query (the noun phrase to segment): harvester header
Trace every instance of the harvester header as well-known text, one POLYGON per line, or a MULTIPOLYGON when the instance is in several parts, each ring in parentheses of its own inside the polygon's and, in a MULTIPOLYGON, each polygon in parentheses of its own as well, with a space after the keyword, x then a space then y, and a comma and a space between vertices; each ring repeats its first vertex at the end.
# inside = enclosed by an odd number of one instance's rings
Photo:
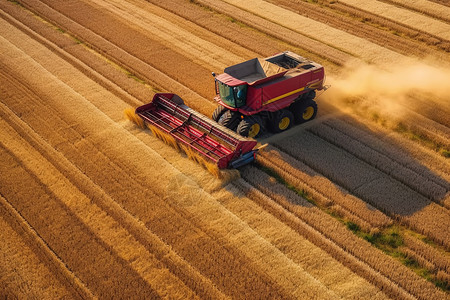
POLYGON ((255 147, 258 141, 243 137, 225 127, 220 125, 201 114, 187 107, 179 96, 169 93, 158 93, 154 95, 153 101, 136 109, 136 114, 140 116, 150 127, 157 130, 159 135, 163 135, 162 139, 182 148, 189 155, 195 155, 194 159, 214 163, 219 169, 230 168, 236 168, 253 161, 256 151, 255 147))

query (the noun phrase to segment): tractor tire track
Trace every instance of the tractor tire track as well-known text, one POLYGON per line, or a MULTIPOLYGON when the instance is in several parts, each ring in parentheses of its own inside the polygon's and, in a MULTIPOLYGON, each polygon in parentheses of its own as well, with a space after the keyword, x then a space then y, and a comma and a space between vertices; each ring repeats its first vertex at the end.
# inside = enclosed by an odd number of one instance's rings
MULTIPOLYGON (((113 296, 119 294, 127 294, 127 290, 118 290, 119 286, 124 284, 129 286, 133 291, 133 295, 139 294, 143 296, 158 297, 156 293, 148 286, 137 291, 132 288, 143 287, 148 285, 134 273, 107 244, 103 243, 97 236, 86 227, 85 223, 80 220, 53 191, 57 185, 49 187, 37 177, 41 173, 23 166, 25 161, 19 159, 16 154, 7 149, 11 145, 5 145, 2 142, 3 156, 18 166, 14 168, 3 169, 1 173, 10 175, 1 179, 6 185, 2 186, 1 193, 13 201, 12 203, 23 216, 40 234, 54 251, 58 253, 64 261, 86 285, 93 294, 100 296, 113 296), (19 175, 22 180, 21 184, 15 184, 10 180, 19 175), (107 278, 91 276, 100 270, 107 278), (113 284, 107 286, 105 280, 111 280, 113 284), (88 253, 97 253, 98 257, 93 257, 88 253), (30 191, 35 196, 30 199, 29 195, 30 191), (113 275, 120 274, 120 279, 113 275), (101 260, 100 265, 95 259, 101 260)), ((12 151, 20 151, 19 148, 12 151)), ((30 161, 27 163, 36 164, 30 161)))
POLYGON ((433 18, 438 19, 447 23, 450 23, 450 10, 442 5, 436 5, 425 0, 415 0, 410 2, 410 3, 397 0, 380 0, 383 2, 394 5, 402 7, 414 11, 418 13, 422 13, 428 16, 433 18))
POLYGON ((351 18, 335 11, 332 5, 323 7, 316 4, 310 3, 303 1, 271 0, 270 2, 279 6, 323 23, 330 24, 335 28, 339 28, 350 33, 378 44, 382 46, 400 53, 406 56, 415 56, 421 58, 428 56, 432 56, 440 59, 444 61, 448 59, 448 55, 439 51, 431 50, 425 45, 417 41, 409 40, 386 31, 378 29, 371 25, 351 18))
MULTIPOLYGON (((433 293, 437 298, 446 298, 440 291, 428 282, 423 281, 413 272, 380 252, 375 248, 363 246, 366 241, 356 237, 328 215, 314 207, 310 206, 305 200, 297 195, 292 195, 287 199, 283 197, 274 197, 271 188, 258 183, 256 178, 265 174, 256 175, 258 171, 248 169, 242 177, 253 185, 254 191, 247 195, 256 202, 309 240, 326 251, 336 259, 370 282, 374 283, 391 297, 396 298, 408 298, 412 295, 421 299, 425 299, 433 293), (318 238, 318 234, 326 238, 318 238), (266 197, 261 196, 262 192, 266 197)), ((291 173, 280 167, 275 160, 266 159, 263 164, 272 168, 287 180, 291 173)))
MULTIPOLYGON (((73 274, 61 260, 12 205, 9 201, 0 195, 1 223, 5 222, 2 226, 3 241, 2 245, 6 246, 2 250, 6 258, 6 253, 16 250, 12 260, 10 261, 17 269, 15 273, 11 268, 9 274, 1 277, 11 285, 11 280, 6 279, 9 277, 20 276, 18 271, 21 264, 27 264, 28 267, 21 266, 24 269, 33 269, 24 274, 24 278, 30 286, 38 285, 25 290, 21 296, 21 287, 11 287, 11 291, 15 296, 24 297, 30 296, 36 290, 40 295, 32 295, 36 298, 69 297, 76 299, 93 299, 93 296, 83 283, 73 274), (15 246, 7 245, 14 242, 15 246), (39 264, 45 265, 45 267, 40 266, 39 264)), ((4 271, 8 270, 7 264, 4 260, 1 267, 4 271)), ((1 153, 5 152, 2 146, 1 153)))
MULTIPOLYGON (((61 153, 56 151, 31 129, 24 124, 11 112, 7 117, 3 115, 22 137, 29 136, 28 142, 36 149, 51 163, 83 193, 89 196, 92 202, 99 206, 104 211, 111 216, 133 236, 133 237, 160 261, 165 267, 159 266, 162 270, 157 277, 161 278, 159 283, 160 287, 172 281, 172 285, 181 291, 179 282, 178 282, 163 272, 164 268, 166 268, 181 280, 201 297, 212 296, 218 299, 225 297, 211 283, 194 269, 184 260, 180 257, 156 235, 139 220, 134 217, 116 202, 88 177, 69 161, 62 156, 61 153)), ((169 293, 166 288, 163 294, 176 295, 177 293, 169 293)), ((4 112, 9 108, 3 107, 4 112)), ((184 297, 190 293, 184 293, 184 297)))

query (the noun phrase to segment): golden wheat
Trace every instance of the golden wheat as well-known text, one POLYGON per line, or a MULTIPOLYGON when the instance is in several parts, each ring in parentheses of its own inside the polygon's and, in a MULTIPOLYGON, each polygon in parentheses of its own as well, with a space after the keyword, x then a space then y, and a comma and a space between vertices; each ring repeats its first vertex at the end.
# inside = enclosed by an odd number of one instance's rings
POLYGON ((136 114, 132 108, 128 108, 123 112, 126 118, 134 123, 141 128, 149 128, 153 135, 161 140, 166 144, 172 147, 178 151, 184 153, 188 158, 197 163, 207 170, 217 178, 227 181, 233 180, 239 177, 239 171, 235 170, 230 170, 226 169, 220 170, 217 164, 207 158, 206 158, 193 149, 193 148, 179 142, 171 135, 165 132, 152 124, 144 123, 143 119, 136 114))
POLYGON ((260 154, 261 158, 257 161, 265 166, 271 168, 280 175, 290 184, 294 186, 299 190, 303 190, 322 206, 329 207, 338 205, 342 208, 336 211, 353 221, 364 220, 356 223, 367 230, 366 225, 368 222, 374 228, 380 228, 391 225, 393 221, 380 211, 369 205, 360 199, 350 194, 349 192, 338 186, 312 169, 285 153, 281 153, 274 150, 270 146, 269 152, 260 154))
POLYGON ((415 191, 439 203, 444 197, 447 191, 444 185, 439 178, 430 172, 425 172, 424 168, 419 166, 411 158, 408 162, 408 156, 403 153, 397 148, 392 149, 393 147, 376 139, 371 135, 369 138, 367 133, 338 119, 333 120, 327 120, 319 125, 310 127, 309 130, 326 141, 352 154, 363 161, 398 180, 415 191))
POLYGON ((435 265, 438 269, 450 275, 450 258, 443 252, 439 251, 433 247, 421 241, 416 238, 408 236, 404 236, 404 242, 407 247, 413 251, 419 256, 425 259, 435 265))
MULTIPOLYGON (((272 196, 287 197, 293 196, 291 191, 277 183, 270 184, 264 192, 260 190, 262 184, 266 185, 268 176, 264 173, 249 165, 243 172, 247 175, 243 180, 238 180, 219 193, 219 201, 229 210, 245 222, 262 237, 275 246, 294 263, 303 268, 306 272, 319 279, 322 284, 333 294, 323 294, 323 286, 317 286, 316 294, 307 293, 304 297, 311 298, 331 297, 354 298, 370 297, 372 299, 382 299, 386 297, 376 288, 365 280, 357 277, 348 269, 343 267, 328 253, 328 249, 321 249, 310 242, 310 236, 322 238, 320 234, 316 235, 309 231, 310 227, 290 214, 280 205, 276 201, 272 196), (247 183, 248 177, 257 182, 261 183, 261 185, 254 185, 247 183), (292 226, 290 221, 295 222, 299 227, 292 226), (348 284, 347 279, 351 277, 352 285, 348 284), (290 219, 287 223, 285 218, 290 219), (301 228, 305 230, 297 230, 301 228)), ((321 212, 316 210, 320 214, 315 217, 319 220, 321 212)), ((308 276, 304 280, 308 285, 308 276)), ((295 201, 294 197, 290 200, 295 201)))
MULTIPOLYGON (((386 256, 377 249, 370 247, 366 241, 356 236, 329 215, 310 205, 303 199, 284 188, 284 191, 275 195, 272 191, 277 184, 273 182, 269 187, 264 184, 255 185, 256 189, 242 188, 248 197, 259 204, 274 215, 317 246, 323 249, 336 259, 356 273, 379 288, 390 297, 397 299, 409 299, 411 294, 421 298, 432 295, 442 299, 442 293, 429 282, 425 282, 413 272, 398 262, 386 256)), ((250 167, 246 169, 244 179, 264 183, 268 181, 267 176, 250 167)))
POLYGON ((127 119, 131 121, 141 128, 145 128, 145 125, 143 119, 136 114, 134 109, 130 108, 126 108, 124 111, 124 115, 126 118, 127 119))
MULTIPOLYGON (((428 16, 401 8, 397 6, 381 2, 382 1, 371 0, 365 1, 363 7, 358 0, 341 0, 344 4, 367 11, 375 15, 381 15, 385 18, 390 20, 407 26, 433 35, 441 39, 450 40, 450 25, 428 16)), ((441 11, 447 8, 446 7, 442 7, 441 11)))
MULTIPOLYGON (((0 232, 0 237, 3 241, 0 244, 0 266, 0 277, 3 281, 0 285, 0 294, 3 299, 29 298, 31 294, 35 297, 43 299, 60 298, 69 298, 76 293, 87 299, 94 296, 88 292, 84 293, 87 289, 82 289, 80 282, 76 282, 78 279, 67 268, 62 262, 29 225, 15 210, 6 199, 0 195, 0 225, 2 229, 0 232), (25 280, 27 284, 23 284, 25 280)), ((6 162, 7 158, 0 146, 0 152, 5 161, 2 161, 2 165, 6 162)))

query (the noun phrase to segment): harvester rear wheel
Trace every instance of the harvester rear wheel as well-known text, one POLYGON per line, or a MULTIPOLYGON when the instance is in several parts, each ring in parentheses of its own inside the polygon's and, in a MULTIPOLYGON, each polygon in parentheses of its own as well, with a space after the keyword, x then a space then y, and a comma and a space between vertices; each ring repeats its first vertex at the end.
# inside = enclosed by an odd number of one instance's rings
POLYGON ((310 99, 309 100, 296 102, 295 103, 291 105, 291 109, 294 115, 295 121, 295 123, 299 124, 304 123, 311 120, 315 118, 317 114, 317 104, 314 100, 310 99))
POLYGON ((292 112, 286 109, 282 109, 274 114, 271 124, 271 128, 273 132, 278 133, 286 130, 290 128, 294 122, 294 117, 292 112))
POLYGON ((240 114, 236 112, 228 110, 226 111, 225 111, 219 119, 218 122, 219 124, 224 126, 234 131, 237 127, 240 121, 240 114))
POLYGON ((255 138, 259 136, 260 134, 264 132, 263 120, 261 117, 257 116, 246 116, 245 118, 241 120, 237 128, 237 133, 245 137, 255 138))
POLYGON ((212 115, 212 119, 217 122, 218 122, 220 118, 228 109, 223 106, 219 105, 214 111, 212 115))

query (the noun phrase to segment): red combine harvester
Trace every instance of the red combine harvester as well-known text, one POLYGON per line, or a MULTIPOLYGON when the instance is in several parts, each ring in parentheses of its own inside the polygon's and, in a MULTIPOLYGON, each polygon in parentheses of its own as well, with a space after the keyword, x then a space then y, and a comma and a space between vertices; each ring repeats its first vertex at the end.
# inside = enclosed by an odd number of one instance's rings
POLYGON ((218 75, 212 74, 215 78, 216 94, 215 100, 219 105, 211 117, 220 124, 237 131, 240 135, 248 137, 258 137, 266 128, 276 133, 289 129, 293 123, 301 123, 314 119, 317 113, 317 105, 314 99, 316 94, 314 90, 320 90, 324 88, 324 70, 321 65, 308 60, 290 51, 286 51, 267 58, 263 60, 257 58, 226 68, 223 74, 218 75))
POLYGON ((324 73, 323 67, 316 63, 309 61, 294 53, 287 51, 262 60, 257 58, 226 68, 223 74, 215 76, 216 95, 215 100, 220 104, 213 114, 212 120, 186 106, 179 96, 169 93, 156 93, 152 102, 137 108, 136 112, 143 120, 186 149, 195 153, 200 157, 218 166, 219 169, 228 168, 237 168, 253 161, 258 150, 257 141, 252 138, 261 134, 266 128, 270 128, 273 132, 281 132, 291 127, 293 123, 301 123, 313 119, 317 112, 317 105, 314 100, 315 96, 315 90, 323 89, 324 73))

